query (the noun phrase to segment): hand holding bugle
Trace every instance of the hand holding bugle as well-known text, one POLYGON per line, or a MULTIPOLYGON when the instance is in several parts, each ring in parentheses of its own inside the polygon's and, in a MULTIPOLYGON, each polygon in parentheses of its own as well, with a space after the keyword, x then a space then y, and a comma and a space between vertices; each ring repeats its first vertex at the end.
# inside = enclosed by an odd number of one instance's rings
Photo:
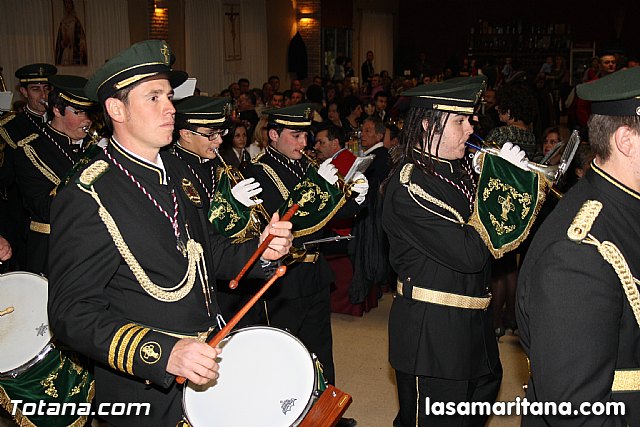
MULTIPOLYGON (((233 317, 207 344, 214 348, 224 339, 225 339, 230 332, 247 313, 278 278, 283 276, 286 272, 286 266, 280 266, 269 280, 265 284, 233 317)), ((185 377, 180 376, 175 378, 178 384, 182 384, 186 381, 185 377)), ((294 205, 297 209, 297 205, 294 205)))
MULTIPOLYGON (((241 270, 235 278, 230 281, 229 286, 232 290, 233 289, 237 288, 239 282, 249 269, 255 262, 264 252, 268 247, 271 241, 275 236, 272 234, 268 234, 264 241, 260 245, 241 270)), ((289 221, 293 216, 300 206, 296 202, 287 211, 280 220, 283 221, 289 221)))

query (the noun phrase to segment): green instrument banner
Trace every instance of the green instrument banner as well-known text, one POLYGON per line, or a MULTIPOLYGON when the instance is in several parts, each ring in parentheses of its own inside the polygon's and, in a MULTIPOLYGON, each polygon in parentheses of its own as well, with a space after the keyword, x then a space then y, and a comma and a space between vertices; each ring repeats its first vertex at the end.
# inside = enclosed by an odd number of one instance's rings
POLYGON ((526 238, 545 199, 547 184, 546 179, 535 172, 523 170, 501 158, 493 155, 480 154, 479 161, 482 167, 477 189, 474 211, 468 223, 477 230, 493 255, 496 259, 502 257, 506 253, 517 248, 526 238))
MULTIPOLYGON (((23 400, 14 416, 15 423, 22 427, 28 426, 61 427, 65 426, 82 427, 86 424, 88 416, 91 412, 91 402, 94 396, 94 381, 91 373, 66 355, 54 348, 46 355, 44 359, 31 368, 14 379, 0 380, 0 404, 11 414, 13 410, 12 400, 23 400), (44 407, 43 414, 29 415, 23 414, 21 407, 26 403, 39 405, 40 401, 48 403, 44 407), (65 403, 71 403, 76 404, 74 414, 70 409, 65 403)), ((32 413, 31 408, 28 413, 32 413)))
POLYGON ((290 192, 288 198, 280 208, 279 213, 281 217, 296 202, 299 206, 299 208, 291 220, 293 227, 293 232, 294 237, 299 237, 314 233, 324 227, 324 226, 346 202, 346 197, 342 190, 336 186, 331 184, 319 175, 317 171, 313 166, 309 166, 303 178, 290 192))
POLYGON ((210 208, 209 213, 209 220, 212 224, 219 234, 242 241, 255 236, 247 236, 247 232, 251 224, 251 209, 245 206, 234 198, 231 192, 233 185, 230 177, 231 167, 226 165, 218 181, 210 208))

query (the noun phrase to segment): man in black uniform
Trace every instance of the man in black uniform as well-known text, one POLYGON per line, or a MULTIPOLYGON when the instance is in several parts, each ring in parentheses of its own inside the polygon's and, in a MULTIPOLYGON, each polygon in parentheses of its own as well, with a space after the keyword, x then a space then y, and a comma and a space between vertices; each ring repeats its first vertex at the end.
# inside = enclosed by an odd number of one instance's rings
MULTIPOLYGON (((216 189, 216 179, 223 164, 220 160, 218 150, 222 142, 222 137, 228 133, 231 124, 226 115, 226 107, 231 100, 227 98, 213 98, 197 96, 190 96, 175 103, 177 139, 173 147, 173 153, 185 163, 195 178, 194 184, 208 207, 212 203, 216 189)), ((220 283, 218 294, 218 302, 221 313, 225 319, 230 319, 248 300, 262 285, 262 281, 245 281, 236 289, 231 291, 227 283, 220 283), (256 286, 245 286, 248 282, 256 286)), ((242 203, 246 209, 263 201, 255 197, 263 190, 254 178, 240 180, 231 190, 231 196, 242 203)), ((259 307, 255 306, 238 324, 238 327, 259 323, 259 307)))
POLYGON ((47 122, 47 100, 50 89, 48 77, 55 74, 58 70, 53 65, 42 63, 38 63, 23 66, 14 73, 20 84, 20 91, 28 103, 23 112, 6 114, 0 118, 0 222, 6 224, 6 237, 15 249, 15 255, 12 264, 12 268, 25 269, 27 262, 26 239, 27 219, 24 212, 22 199, 16 181, 14 158, 18 143, 31 135, 47 122))
MULTIPOLYGON (((96 400, 98 404, 120 402, 149 402, 150 416, 103 416, 110 425, 174 426, 181 419, 181 388, 174 383, 175 376, 183 376, 193 383, 203 384, 217 377, 216 357, 221 353, 201 341, 217 326, 218 311, 215 296, 215 277, 230 278, 238 272, 258 245, 256 240, 238 246, 213 233, 206 218, 207 207, 192 182, 193 176, 184 163, 171 154, 159 150, 171 143, 174 127, 173 88, 186 80, 186 73, 170 70, 170 49, 163 41, 152 40, 136 44, 116 55, 94 74, 85 87, 86 95, 103 106, 114 135, 107 146, 58 193, 52 204, 49 295, 49 315, 52 331, 58 340, 95 360, 96 400)), ((276 216, 261 238, 270 233, 276 236, 251 272, 254 277, 265 277, 270 263, 287 253, 291 243, 290 223, 278 221, 276 216)))
POLYGON ((640 426, 640 309, 637 282, 640 272, 640 136, 640 68, 630 68, 577 87, 577 94, 581 99, 592 102, 592 114, 588 122, 590 145, 596 156, 587 174, 566 194, 535 235, 521 270, 517 291, 517 317, 521 342, 530 360, 530 376, 526 397, 531 402, 571 402, 570 414, 552 416, 539 413, 523 417, 522 426, 640 426), (587 409, 596 412, 595 404, 609 405, 620 401, 626 405, 626 414, 584 415, 578 412, 580 405, 587 402, 587 409))
MULTIPOLYGON (((325 377, 329 383, 335 384, 330 316, 330 284, 333 280, 332 273, 325 259, 316 251, 310 251, 295 264, 291 266, 267 302, 267 317, 271 326, 287 329, 301 340, 310 351, 316 354, 323 366, 325 377)), ((287 199, 290 191, 303 180, 307 168, 313 167, 303 153, 307 143, 307 133, 312 121, 312 104, 297 104, 292 106, 269 111, 268 135, 271 142, 264 153, 255 158, 247 171, 247 176, 253 176, 262 185, 263 191, 261 195, 265 207, 269 213, 278 210, 287 199)), ((337 169, 327 159, 318 169, 318 174, 332 185, 337 181, 337 169)), ((322 224, 318 224, 317 228, 301 235, 297 233, 294 242, 295 247, 301 248, 304 242, 322 238, 322 224)), ((362 187, 354 188, 354 193, 366 192, 368 185, 363 183, 362 187)), ((354 201, 346 203, 358 204, 354 201)))
MULTIPOLYGON (((427 415, 425 404, 428 397, 431 402, 494 402, 500 386, 502 371, 489 308, 490 254, 479 233, 466 223, 472 213, 475 188, 471 169, 465 157, 465 143, 473 130, 469 121, 484 87, 484 77, 473 77, 457 81, 429 84, 404 93, 412 98, 402 137, 405 151, 392 171, 384 195, 382 222, 390 243, 390 263, 398 276, 397 295, 391 309, 389 323, 390 362, 396 373, 400 411, 394 422, 395 427, 424 426, 483 426, 487 417, 427 415)), ((516 153, 502 153, 511 162, 516 153)))
POLYGON ((15 154, 15 168, 16 178, 24 204, 30 214, 30 223, 27 244, 28 257, 25 269, 36 274, 47 274, 49 235, 50 231, 49 218, 51 203, 61 182, 79 159, 89 140, 87 132, 92 122, 89 116, 90 111, 98 105, 85 96, 84 89, 87 79, 82 77, 66 75, 55 75, 48 78, 54 89, 49 93, 48 112, 51 121, 35 128, 33 133, 19 141, 15 154))
MULTIPOLYGON (((178 135, 174 148, 174 154, 185 162, 196 179, 196 186, 207 199, 207 204, 211 203, 215 189, 216 168, 223 165, 218 156, 218 150, 222 142, 222 137, 227 134, 231 125, 225 115, 225 107, 229 102, 229 98, 222 98, 218 99, 198 96, 191 96, 176 102, 176 128, 178 135)), ((253 178, 239 181, 231 190, 235 198, 247 207, 260 203, 261 199, 252 199, 262 191, 259 184, 253 178)))

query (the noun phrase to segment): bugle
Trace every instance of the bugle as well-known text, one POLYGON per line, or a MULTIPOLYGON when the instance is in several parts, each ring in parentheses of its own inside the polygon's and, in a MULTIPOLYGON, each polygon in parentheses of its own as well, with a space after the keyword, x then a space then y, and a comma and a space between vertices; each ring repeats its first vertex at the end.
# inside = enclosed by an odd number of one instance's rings
MULTIPOLYGON (((556 165, 547 165, 538 163, 528 160, 525 163, 526 169, 530 171, 539 173, 549 181, 554 184, 558 182, 559 180, 567 171, 579 146, 580 142, 579 132, 574 130, 566 145, 561 157, 560 162, 556 165)), ((466 141, 466 145, 487 154, 494 155, 499 155, 500 149, 496 147, 481 147, 466 141)))

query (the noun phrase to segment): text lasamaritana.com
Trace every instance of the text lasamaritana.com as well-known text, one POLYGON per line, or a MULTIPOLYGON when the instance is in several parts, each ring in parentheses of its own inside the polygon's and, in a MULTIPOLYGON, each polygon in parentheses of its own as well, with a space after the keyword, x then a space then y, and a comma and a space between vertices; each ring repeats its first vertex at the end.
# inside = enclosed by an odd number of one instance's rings
POLYGON ((516 397, 514 401, 500 401, 492 403, 486 402, 432 402, 428 396, 425 400, 425 409, 426 415, 446 416, 451 415, 486 415, 508 416, 513 415, 556 416, 576 416, 625 415, 626 409, 624 403, 618 402, 583 402, 576 407, 570 402, 530 402, 525 398, 516 397))

